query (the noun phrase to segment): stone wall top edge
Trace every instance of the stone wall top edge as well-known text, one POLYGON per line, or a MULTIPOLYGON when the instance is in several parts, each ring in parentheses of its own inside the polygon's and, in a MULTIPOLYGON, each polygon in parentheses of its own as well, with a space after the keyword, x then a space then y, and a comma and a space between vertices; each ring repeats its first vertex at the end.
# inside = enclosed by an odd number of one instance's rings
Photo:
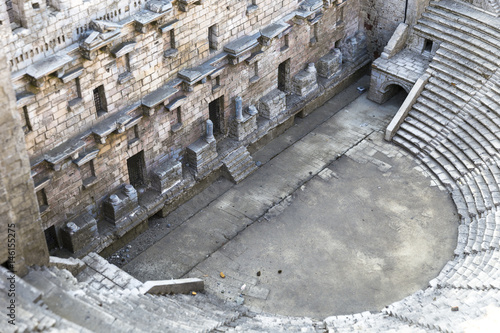
MULTIPOLYGON (((10 35, 6 36, 8 41, 7 56, 10 61, 14 71, 20 70, 28 66, 37 60, 55 53, 74 43, 78 43, 87 33, 90 29, 90 20, 102 19, 125 26, 135 23, 135 17, 140 20, 141 13, 146 12, 152 13, 146 7, 146 1, 142 0, 135 1, 127 0, 118 1, 114 0, 101 1, 97 0, 84 1, 80 0, 60 0, 60 2, 67 4, 57 11, 53 8, 47 9, 45 2, 39 4, 41 9, 34 11, 30 7, 26 14, 28 22, 25 26, 14 29, 10 35)), ((229 7, 233 12, 231 17, 245 16, 246 4, 235 4, 229 0, 217 2, 217 9, 207 11, 205 7, 215 5, 207 2, 200 6, 189 5, 194 8, 186 12, 180 10, 176 0, 173 0, 173 9, 168 12, 166 21, 178 19, 177 26, 183 26, 198 18, 197 16, 207 12, 211 15, 229 7)), ((294 5, 287 4, 282 7, 298 9, 298 2, 287 0, 294 5)), ((263 8, 270 0, 266 0, 261 4, 263 8)), ((0 17, 6 16, 6 12, 0 12, 0 17)), ((281 17, 290 16, 290 11, 281 17)), ((272 21, 279 21, 279 18, 272 21)))

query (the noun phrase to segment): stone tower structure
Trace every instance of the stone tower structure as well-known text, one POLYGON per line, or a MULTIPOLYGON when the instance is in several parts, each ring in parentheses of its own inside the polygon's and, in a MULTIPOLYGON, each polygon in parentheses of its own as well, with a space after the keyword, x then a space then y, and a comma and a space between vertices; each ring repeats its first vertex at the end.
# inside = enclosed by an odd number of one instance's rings
MULTIPOLYGON (((6 55, 0 52, 0 156, 0 243, 4 245, 0 249, 0 262, 19 275, 24 275, 26 271, 26 266, 35 264, 42 265, 48 262, 48 253, 42 229, 36 201, 33 182, 30 173, 30 165, 21 125, 21 118, 16 110, 16 104, 15 95, 12 87, 11 74, 6 55)), ((7 36, 11 35, 8 25, 2 24, 0 28, 0 49, 6 50, 7 36)))

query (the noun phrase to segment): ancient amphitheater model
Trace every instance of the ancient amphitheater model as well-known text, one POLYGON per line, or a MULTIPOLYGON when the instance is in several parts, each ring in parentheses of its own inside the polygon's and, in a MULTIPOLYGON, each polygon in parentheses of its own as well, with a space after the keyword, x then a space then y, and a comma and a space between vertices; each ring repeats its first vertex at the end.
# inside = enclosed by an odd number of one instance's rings
POLYGON ((500 0, 115 0, 1 0, 0 5, 0 276, 0 332, 480 332, 500 332, 500 25, 500 0), (305 119, 316 109, 367 74, 371 76, 367 98, 381 105, 402 89, 408 95, 385 131, 386 142, 414 159, 455 202, 458 233, 454 256, 425 288, 376 311, 317 318, 294 317, 254 311, 238 302, 229 302, 204 289, 203 278, 143 282, 104 259, 145 230, 152 215, 164 217, 222 176, 239 185, 260 167, 252 153, 292 126, 296 115, 305 119))

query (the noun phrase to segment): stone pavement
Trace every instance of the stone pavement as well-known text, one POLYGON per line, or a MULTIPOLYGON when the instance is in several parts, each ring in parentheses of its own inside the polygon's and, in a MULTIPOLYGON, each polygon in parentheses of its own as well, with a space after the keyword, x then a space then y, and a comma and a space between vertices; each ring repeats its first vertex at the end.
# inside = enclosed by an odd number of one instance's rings
POLYGON ((204 277, 208 290, 239 303, 244 302, 254 310, 291 315, 321 316, 352 313, 367 310, 377 310, 426 286, 428 281, 437 276, 441 268, 453 255, 457 237, 457 220, 451 198, 432 184, 410 158, 393 146, 382 141, 382 132, 402 101, 401 96, 381 106, 368 101, 365 94, 339 112, 342 95, 330 101, 279 137, 253 155, 254 160, 263 162, 258 171, 236 186, 215 185, 223 193, 217 197, 212 193, 210 200, 200 199, 206 206, 183 221, 176 221, 175 228, 124 266, 125 270, 140 280, 177 278, 185 276, 204 277), (226 278, 220 278, 220 272, 225 272, 226 278))

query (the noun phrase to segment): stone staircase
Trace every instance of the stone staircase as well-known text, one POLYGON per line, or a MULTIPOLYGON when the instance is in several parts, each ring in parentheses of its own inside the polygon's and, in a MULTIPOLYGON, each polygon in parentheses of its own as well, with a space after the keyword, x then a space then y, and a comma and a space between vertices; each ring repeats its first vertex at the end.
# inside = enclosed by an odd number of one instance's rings
MULTIPOLYGON (((201 293, 185 295, 179 294, 167 296, 144 294, 144 284, 134 278, 96 254, 92 253, 82 259, 86 266, 75 278, 68 270, 51 267, 33 267, 24 279, 15 278, 17 290, 16 325, 2 326, 2 332, 191 332, 231 332, 236 331, 253 332, 324 332, 324 323, 314 321, 308 318, 299 318, 252 313, 248 309, 210 294, 201 293)), ((7 278, 11 274, 4 268, 0 266, 0 294, 5 305, 9 303, 7 291, 9 287, 7 278)))
POLYGON ((240 147, 229 154, 223 159, 224 168, 231 181, 237 184, 248 176, 257 169, 257 167, 246 147, 242 146, 244 147, 240 147))

